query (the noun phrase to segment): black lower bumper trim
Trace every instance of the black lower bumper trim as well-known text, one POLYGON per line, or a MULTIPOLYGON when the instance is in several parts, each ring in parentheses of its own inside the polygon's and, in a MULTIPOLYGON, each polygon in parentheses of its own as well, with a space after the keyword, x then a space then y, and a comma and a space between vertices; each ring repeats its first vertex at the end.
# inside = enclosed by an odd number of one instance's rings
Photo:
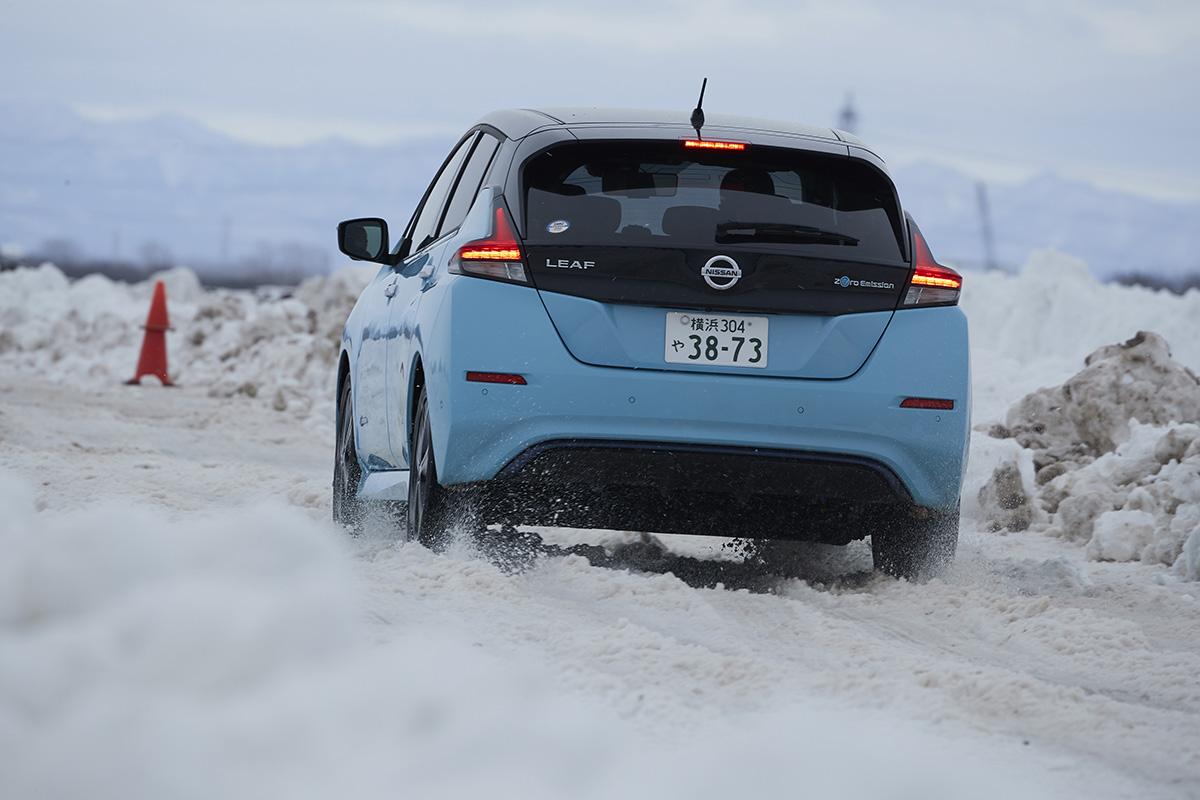
POLYGON ((469 487, 482 498, 481 507, 489 519, 523 524, 733 536, 772 536, 843 542, 866 535, 866 517, 891 514, 899 506, 911 506, 912 498, 894 472, 875 460, 847 455, 757 448, 597 440, 557 440, 537 444, 518 455, 491 481, 469 487))

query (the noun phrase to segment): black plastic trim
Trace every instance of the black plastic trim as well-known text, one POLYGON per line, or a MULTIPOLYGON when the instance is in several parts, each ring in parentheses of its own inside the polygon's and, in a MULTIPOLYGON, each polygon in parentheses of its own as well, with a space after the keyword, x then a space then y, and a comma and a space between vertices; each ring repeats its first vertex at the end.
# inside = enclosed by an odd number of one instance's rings
POLYGON ((697 454, 794 462, 812 465, 838 465, 862 468, 875 473, 888 485, 897 499, 912 503, 911 494, 893 470, 876 460, 860 456, 812 451, 803 451, 756 447, 614 440, 566 439, 545 441, 531 446, 516 456, 497 473, 497 479, 517 478, 528 465, 547 452, 565 450, 636 451, 672 454, 697 454))
POLYGON ((490 481, 447 488, 472 496, 486 522, 761 538, 793 538, 842 544, 867 535, 874 521, 885 520, 914 506, 910 494, 893 471, 880 462, 859 456, 778 449, 614 440, 569 439, 540 442, 517 455, 490 481))

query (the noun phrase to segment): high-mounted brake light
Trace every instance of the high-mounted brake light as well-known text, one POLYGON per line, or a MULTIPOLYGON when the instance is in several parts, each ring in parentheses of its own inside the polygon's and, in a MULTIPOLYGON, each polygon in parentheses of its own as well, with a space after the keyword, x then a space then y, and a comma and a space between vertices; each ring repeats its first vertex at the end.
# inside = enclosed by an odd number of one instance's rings
POLYGON ((522 249, 502 201, 498 196, 493 207, 491 232, 487 237, 469 242, 460 247, 451 264, 451 271, 518 283, 528 283, 522 249))
POLYGON ((954 270, 937 263, 926 241, 917 226, 913 222, 914 269, 903 305, 907 307, 957 304, 962 286, 962 276, 954 270))
POLYGON ((747 149, 747 144, 743 142, 693 139, 686 139, 683 143, 684 149, 702 149, 724 151, 743 151, 747 149))

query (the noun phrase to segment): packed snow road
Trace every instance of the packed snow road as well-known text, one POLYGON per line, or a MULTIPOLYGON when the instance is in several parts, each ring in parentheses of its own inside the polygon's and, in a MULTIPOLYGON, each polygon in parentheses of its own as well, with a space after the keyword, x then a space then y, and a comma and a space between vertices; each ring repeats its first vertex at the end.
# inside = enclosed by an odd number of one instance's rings
POLYGON ((400 540, 382 520, 354 541, 329 523, 333 367, 341 324, 371 270, 311 279, 291 293, 206 290, 183 268, 165 273, 174 329, 167 335, 177 389, 127 388, 152 287, 91 276, 71 282, 51 265, 0 273, 0 798, 418 797, 739 797, 756 795, 866 797, 1200 797, 1200 342, 1200 292, 1181 297, 1096 283, 1081 263, 1046 252, 1016 276, 970 274, 962 301, 971 324, 975 430, 963 501, 963 534, 956 565, 943 579, 917 586, 872 575, 868 548, 791 547, 765 565, 741 562, 714 540, 623 535, 546 532, 553 545, 591 543, 582 556, 543 557, 521 574, 506 574, 462 542, 441 556, 400 540))
POLYGON ((198 388, 72 390, 28 375, 0 377, 0 672, 0 797, 378 796, 636 796, 725 797, 773 793, 862 797, 1187 797, 1200 795, 1200 627, 1195 584, 1163 580, 1161 567, 1084 562, 1079 546, 1038 534, 983 534, 967 519, 957 565, 945 579, 917 586, 871 575, 866 548, 806 548, 795 553, 795 577, 748 569, 718 570, 719 542, 666 540, 687 556, 618 545, 629 537, 592 536, 617 553, 618 568, 596 568, 580 557, 544 558, 523 574, 508 575, 461 546, 442 556, 397 540, 381 525, 354 542, 328 524, 330 433, 245 398, 211 398, 198 388))

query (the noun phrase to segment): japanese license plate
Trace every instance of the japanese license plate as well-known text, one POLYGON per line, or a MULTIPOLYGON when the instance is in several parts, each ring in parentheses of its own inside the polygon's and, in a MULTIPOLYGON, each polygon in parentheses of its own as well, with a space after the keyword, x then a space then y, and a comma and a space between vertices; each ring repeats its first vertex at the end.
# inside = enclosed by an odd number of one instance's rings
POLYGON ((766 368, 768 361, 768 328, 769 318, 760 316, 740 316, 720 314, 702 314, 686 312, 666 312, 665 361, 671 363, 730 366, 752 368, 766 368))

